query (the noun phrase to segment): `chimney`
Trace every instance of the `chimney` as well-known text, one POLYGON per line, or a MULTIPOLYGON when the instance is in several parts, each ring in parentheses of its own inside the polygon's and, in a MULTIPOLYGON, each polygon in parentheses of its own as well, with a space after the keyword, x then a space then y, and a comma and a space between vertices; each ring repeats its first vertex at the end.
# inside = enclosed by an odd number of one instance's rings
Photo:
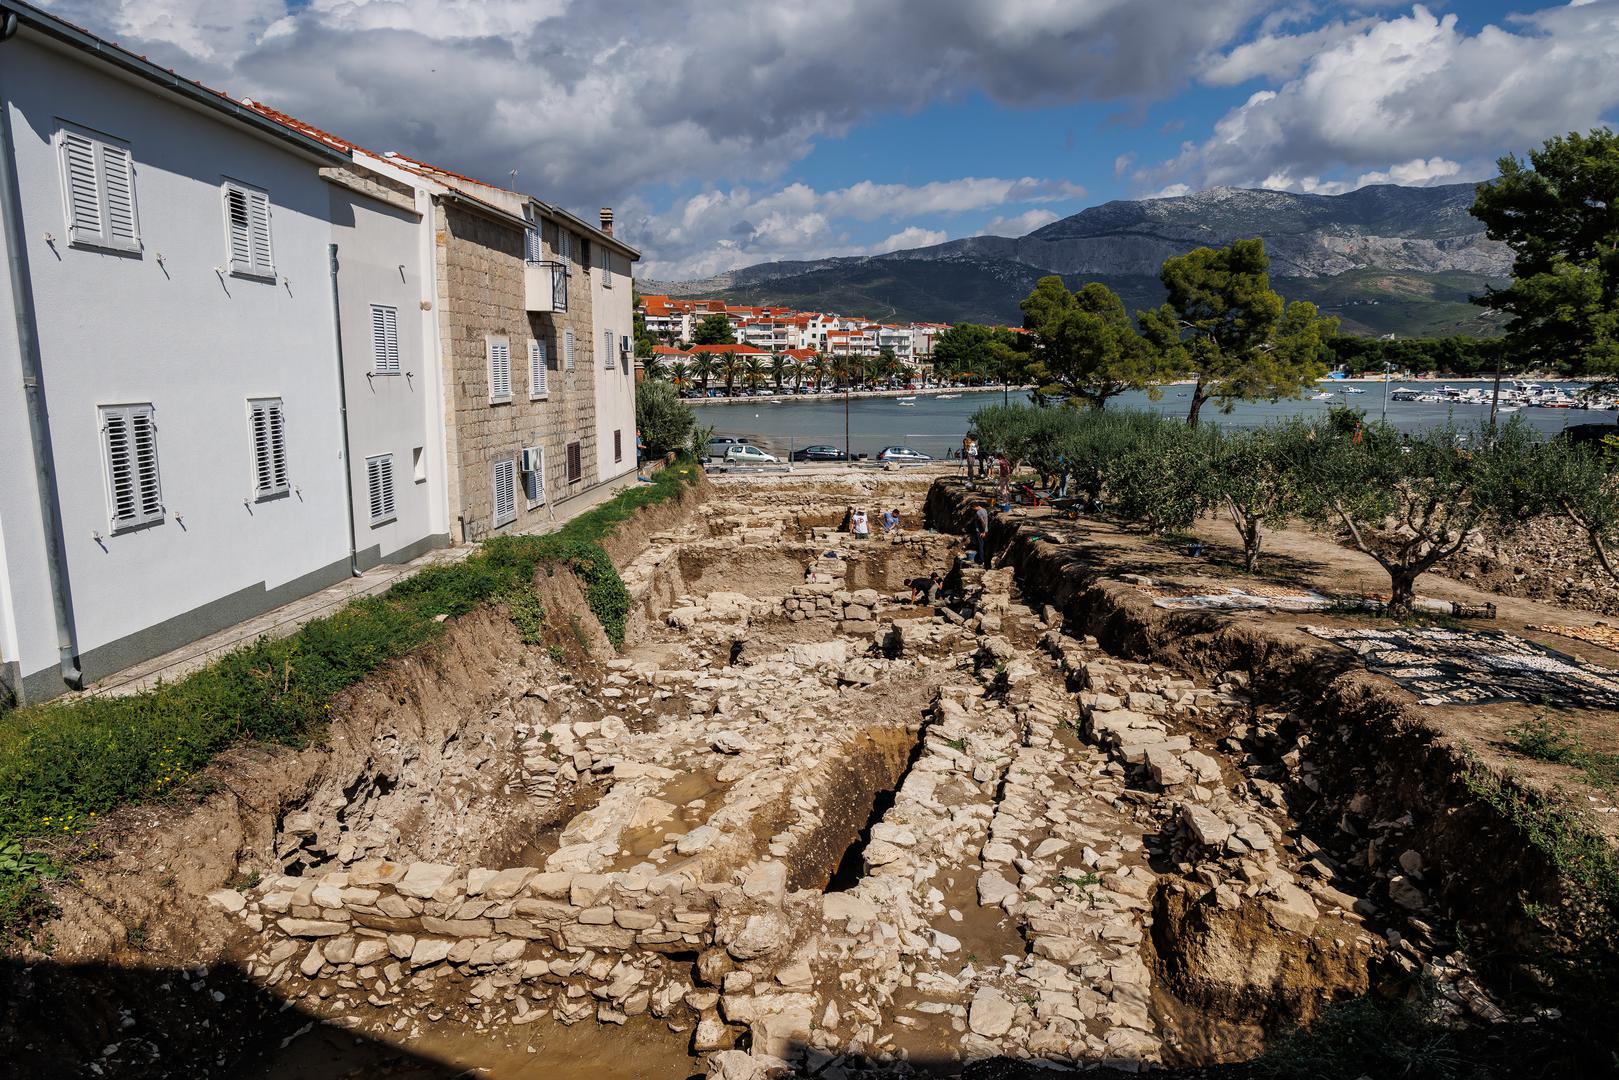
POLYGON ((609 236, 613 235, 613 210, 609 207, 603 207, 600 211, 600 218, 601 230, 609 236))

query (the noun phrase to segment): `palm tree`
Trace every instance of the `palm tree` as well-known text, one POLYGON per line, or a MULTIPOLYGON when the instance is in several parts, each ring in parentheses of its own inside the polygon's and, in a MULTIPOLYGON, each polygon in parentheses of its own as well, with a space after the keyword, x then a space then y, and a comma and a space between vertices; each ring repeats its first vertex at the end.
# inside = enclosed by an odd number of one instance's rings
POLYGON ((806 373, 812 377, 815 391, 819 395, 826 372, 826 361, 818 352, 801 365, 800 382, 806 373))
POLYGON ((756 389, 760 383, 766 378, 767 371, 765 362, 756 355, 751 355, 742 360, 741 367, 741 373, 745 381, 751 389, 756 389))
POLYGON ((727 398, 734 396, 734 388, 735 380, 742 370, 742 360, 736 353, 725 353, 718 362, 718 372, 724 379, 726 394, 727 398))
POLYGON ((644 358, 642 362, 644 377, 648 379, 663 378, 664 361, 659 357, 655 355, 644 358))
POLYGON ((676 386, 677 390, 682 390, 689 379, 691 371, 690 365, 680 360, 675 360, 669 366, 670 381, 676 386))
POLYGON ((775 393, 782 394, 784 378, 789 372, 791 365, 791 359, 782 354, 777 353, 771 355, 770 364, 770 374, 774 384, 775 393))
POLYGON ((712 355, 707 353, 696 353, 691 365, 691 371, 699 379, 702 392, 706 398, 708 392, 709 380, 716 370, 712 355))

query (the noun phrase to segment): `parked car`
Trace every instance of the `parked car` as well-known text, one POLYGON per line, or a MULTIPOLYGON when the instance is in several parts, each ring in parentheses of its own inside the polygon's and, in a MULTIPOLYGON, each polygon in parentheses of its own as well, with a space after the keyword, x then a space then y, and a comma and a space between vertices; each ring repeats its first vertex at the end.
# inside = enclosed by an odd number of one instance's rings
POLYGON ((790 457, 795 461, 840 461, 847 460, 846 455, 842 449, 828 445, 812 445, 795 450, 790 457))
POLYGON ((765 451, 758 447, 745 443, 734 443, 723 453, 723 462, 728 465, 739 464, 748 465, 775 464, 780 461, 776 456, 765 451))
POLYGON ((705 443, 705 449, 708 457, 715 458, 722 458, 731 445, 746 444, 750 441, 743 437, 721 436, 713 436, 705 443))
POLYGON ((933 460, 930 456, 914 449, 901 445, 892 445, 883 448, 877 455, 877 460, 887 462, 894 462, 900 464, 923 463, 933 460))

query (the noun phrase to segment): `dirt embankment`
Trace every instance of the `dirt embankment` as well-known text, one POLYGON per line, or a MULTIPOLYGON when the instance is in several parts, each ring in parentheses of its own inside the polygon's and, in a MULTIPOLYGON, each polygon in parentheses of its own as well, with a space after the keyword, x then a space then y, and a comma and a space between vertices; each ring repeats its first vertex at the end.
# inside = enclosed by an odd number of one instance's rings
POLYGON ((1571 523, 1560 519, 1545 519, 1511 538, 1483 538, 1452 558, 1440 569, 1448 576, 1503 595, 1550 601, 1562 606, 1609 615, 1619 615, 1619 581, 1604 572, 1584 533, 1571 523))
MULTIPOLYGON (((90 1050, 114 1039, 127 1017, 167 1000, 177 1009, 191 980, 167 974, 232 960, 241 923, 203 898, 215 890, 246 887, 265 874, 292 874, 382 851, 396 858, 502 865, 545 830, 560 827, 574 809, 567 792, 549 788, 535 799, 535 784, 556 784, 552 773, 526 775, 524 734, 587 707, 589 689, 603 680, 611 646, 586 605, 580 582, 564 567, 537 574, 535 585, 547 613, 544 642, 524 645, 503 608, 484 608, 451 621, 439 640, 377 671, 333 702, 331 724, 318 744, 303 750, 247 744, 223 753, 176 798, 119 810, 81 840, 88 856, 48 887, 59 910, 30 946, 0 965, 0 996, 12 1003, 3 1020, 6 1040, 30 1038, 47 1014, 76 1003, 55 1025, 58 1038, 90 1050), (154 996, 150 985, 175 983, 174 993, 154 996)), ((680 523, 701 503, 706 483, 672 501, 640 511, 606 543, 617 561, 627 561, 645 547, 650 533, 680 523)), ((237 985, 228 1008, 274 1012, 279 1003, 237 985)), ((224 1007, 210 989, 242 981, 222 973, 197 990, 199 1016, 224 1007)), ((183 1023, 139 1025, 178 1032, 183 1023)))
MULTIPOLYGON (((1381 925, 1394 944, 1407 937, 1435 952, 1462 950, 1500 1000, 1525 1013, 1537 1003, 1552 1003, 1573 1015, 1585 1014, 1595 1000, 1612 1000, 1614 967, 1611 941, 1549 932, 1543 914, 1566 908, 1572 899, 1532 821, 1508 817, 1475 794, 1481 776, 1534 799, 1548 778, 1507 753, 1474 708, 1418 706, 1414 696, 1366 670, 1352 655, 1302 632, 1298 617, 1174 611, 1155 606, 1151 594, 1113 577, 1130 554, 1117 530, 1054 529, 1051 522, 1014 513, 993 518, 990 549, 1016 573, 1029 602, 1054 605, 1073 634, 1092 633, 1109 652, 1208 678, 1223 672, 1245 672, 1257 720, 1270 710, 1280 716, 1262 754, 1285 772, 1289 809, 1329 859, 1374 876, 1381 925)), ((944 482, 930 492, 927 517, 935 527, 960 532, 978 495, 944 482)))

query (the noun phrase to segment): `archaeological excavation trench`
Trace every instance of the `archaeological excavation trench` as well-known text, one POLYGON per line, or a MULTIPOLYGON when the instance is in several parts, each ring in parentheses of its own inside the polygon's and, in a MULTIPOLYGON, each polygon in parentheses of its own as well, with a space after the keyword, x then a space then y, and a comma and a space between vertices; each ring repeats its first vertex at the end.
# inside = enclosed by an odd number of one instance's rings
POLYGON ((18 1061, 95 1060, 105 1075, 165 1075, 176 1060, 255 1060, 247 1076, 445 1075, 726 1076, 919 1072, 956 1076, 991 1058, 1134 1068, 1243 1060, 1336 1000, 1398 989, 1419 972, 1448 978, 1461 1010, 1494 1008, 1465 967, 1444 959, 1413 904, 1433 884, 1399 809, 1346 799, 1328 817, 1298 795, 1335 789, 1309 750, 1325 720, 1272 704, 1247 664, 1205 648, 1198 665, 1166 646, 1159 664, 1141 632, 1052 580, 1033 549, 1010 545, 1004 570, 961 563, 960 506, 936 488, 926 511, 945 531, 921 529, 930 476, 834 473, 710 481, 705 503, 642 529, 640 549, 615 551, 634 600, 624 653, 612 652, 565 573, 540 583, 555 638, 545 647, 521 646, 500 611, 464 616, 440 643, 349 694, 327 746, 255 765, 266 778, 155 827, 147 851, 93 871, 63 930, 127 920, 142 890, 152 893, 143 941, 82 929, 61 958, 8 976, 37 1009, 58 1007, 89 985, 131 995, 149 954, 180 958, 161 1007, 84 1008, 58 1037, 19 1041, 18 1061), (831 507, 899 505, 908 527, 893 539, 852 540, 831 507), (1346 853, 1346 831, 1403 869, 1398 886, 1346 853), (948 577, 940 606, 912 604, 909 579, 937 570, 948 577), (192 872, 166 870, 191 844, 192 872), (221 851, 197 840, 225 832, 221 851))

